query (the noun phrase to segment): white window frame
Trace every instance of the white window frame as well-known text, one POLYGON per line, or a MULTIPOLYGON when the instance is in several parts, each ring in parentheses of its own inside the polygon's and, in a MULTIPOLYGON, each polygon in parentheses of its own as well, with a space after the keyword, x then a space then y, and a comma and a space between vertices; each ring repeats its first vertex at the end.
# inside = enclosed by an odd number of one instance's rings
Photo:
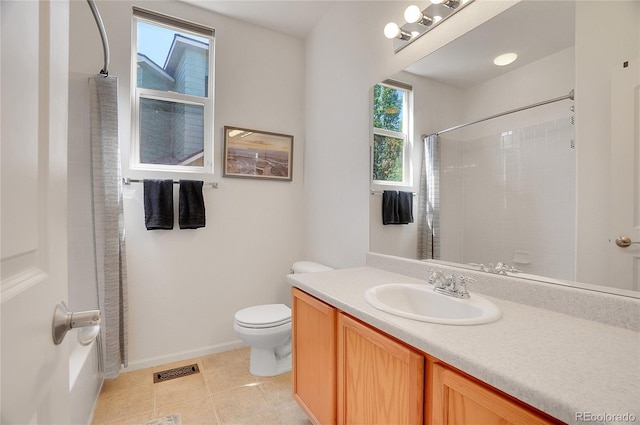
POLYGON ((195 173, 214 174, 214 139, 213 135, 214 119, 214 87, 215 77, 214 73, 215 29, 195 23, 143 9, 133 7, 132 21, 131 74, 131 99, 132 109, 130 159, 130 170, 149 170, 188 173, 195 173), (153 25, 209 39, 209 45, 208 60, 209 72, 207 88, 207 97, 194 96, 173 91, 166 91, 137 87, 137 22, 143 22, 153 25), (196 166, 140 163, 140 102, 141 98, 193 105, 202 106, 204 115, 203 144, 203 166, 196 166))
POLYGON ((370 111, 371 128, 370 147, 370 177, 372 184, 372 189, 390 188, 390 186, 403 187, 409 187, 413 186, 412 160, 411 160, 413 145, 411 134, 413 134, 413 86, 393 80, 386 80, 376 85, 383 85, 394 89, 401 90, 406 94, 403 97, 403 132, 396 132, 391 130, 376 128, 373 122, 373 113, 374 101, 372 88, 370 111), (377 180, 373 179, 374 159, 374 154, 375 135, 379 135, 402 139, 403 141, 403 162, 402 166, 403 174, 403 178, 401 182, 397 181, 377 180))

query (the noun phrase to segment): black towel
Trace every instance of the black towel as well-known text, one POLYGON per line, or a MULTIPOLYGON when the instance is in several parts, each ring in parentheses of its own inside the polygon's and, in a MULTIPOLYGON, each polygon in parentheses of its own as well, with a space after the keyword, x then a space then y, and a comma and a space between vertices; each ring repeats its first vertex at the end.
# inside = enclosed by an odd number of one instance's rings
POLYGON ((398 194, 398 220, 397 224, 406 224, 413 223, 413 193, 400 191, 398 194))
POLYGON ((393 190, 384 190, 382 198, 382 213, 383 225, 396 224, 406 224, 413 223, 413 192, 400 192, 393 190))
POLYGON ((147 230, 168 229, 173 229, 174 218, 173 201, 173 180, 152 180, 147 179, 143 180, 144 190, 145 223, 147 230))
POLYGON ((179 223, 180 229, 193 229, 205 227, 205 206, 202 191, 204 181, 180 180, 179 201, 179 223))
POLYGON ((384 190, 382 196, 382 215, 383 225, 393 224, 397 224, 398 220, 398 192, 390 190, 384 190))

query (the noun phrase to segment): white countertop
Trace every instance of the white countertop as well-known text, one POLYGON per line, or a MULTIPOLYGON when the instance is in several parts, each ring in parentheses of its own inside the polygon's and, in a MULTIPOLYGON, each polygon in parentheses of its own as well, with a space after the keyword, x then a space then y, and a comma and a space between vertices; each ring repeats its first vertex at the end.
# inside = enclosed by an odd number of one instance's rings
POLYGON ((580 412, 591 415, 592 423, 624 423, 612 415, 635 415, 635 423, 640 423, 640 333, 634 331, 493 297, 481 295, 498 305, 502 312, 502 318, 492 323, 470 326, 455 326, 420 322, 395 316, 376 309, 364 300, 364 290, 377 285, 392 283, 427 283, 422 280, 370 267, 360 267, 317 273, 288 275, 288 280, 294 286, 410 345, 447 363, 567 423, 585 423, 576 416, 580 412))

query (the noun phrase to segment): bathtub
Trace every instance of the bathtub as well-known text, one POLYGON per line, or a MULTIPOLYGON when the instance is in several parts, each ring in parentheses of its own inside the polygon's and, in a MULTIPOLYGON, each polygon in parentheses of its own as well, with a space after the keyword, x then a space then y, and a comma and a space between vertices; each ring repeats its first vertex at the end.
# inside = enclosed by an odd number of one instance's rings
POLYGON ((95 408, 104 378, 98 367, 98 358, 97 345, 95 341, 87 346, 81 345, 77 340, 77 331, 72 331, 67 336, 70 340, 71 348, 69 360, 69 386, 71 409, 70 416, 72 424, 82 424, 89 425, 92 421, 95 408))

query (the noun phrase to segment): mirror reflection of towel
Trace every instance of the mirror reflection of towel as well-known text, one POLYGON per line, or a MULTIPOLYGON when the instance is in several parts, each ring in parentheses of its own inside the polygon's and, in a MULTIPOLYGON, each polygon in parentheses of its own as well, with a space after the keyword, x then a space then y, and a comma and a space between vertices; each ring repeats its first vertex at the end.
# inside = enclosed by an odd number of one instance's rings
POLYGON ((180 229, 193 229, 205 227, 205 206, 202 191, 203 185, 203 181, 184 180, 180 180, 179 201, 179 223, 180 229))
POLYGON ((398 224, 406 224, 413 223, 413 193, 400 191, 398 194, 398 224))
POLYGON ((147 230, 168 230, 173 229, 174 220, 173 199, 173 180, 156 180, 146 179, 143 181, 144 191, 144 199, 145 223, 147 230))
POLYGON ((382 195, 382 215, 383 225, 394 224, 398 223, 398 198, 397 191, 385 190, 382 195))
POLYGON ((382 197, 382 215, 383 225, 394 224, 404 224, 413 223, 413 192, 400 192, 392 190, 384 190, 382 197))

